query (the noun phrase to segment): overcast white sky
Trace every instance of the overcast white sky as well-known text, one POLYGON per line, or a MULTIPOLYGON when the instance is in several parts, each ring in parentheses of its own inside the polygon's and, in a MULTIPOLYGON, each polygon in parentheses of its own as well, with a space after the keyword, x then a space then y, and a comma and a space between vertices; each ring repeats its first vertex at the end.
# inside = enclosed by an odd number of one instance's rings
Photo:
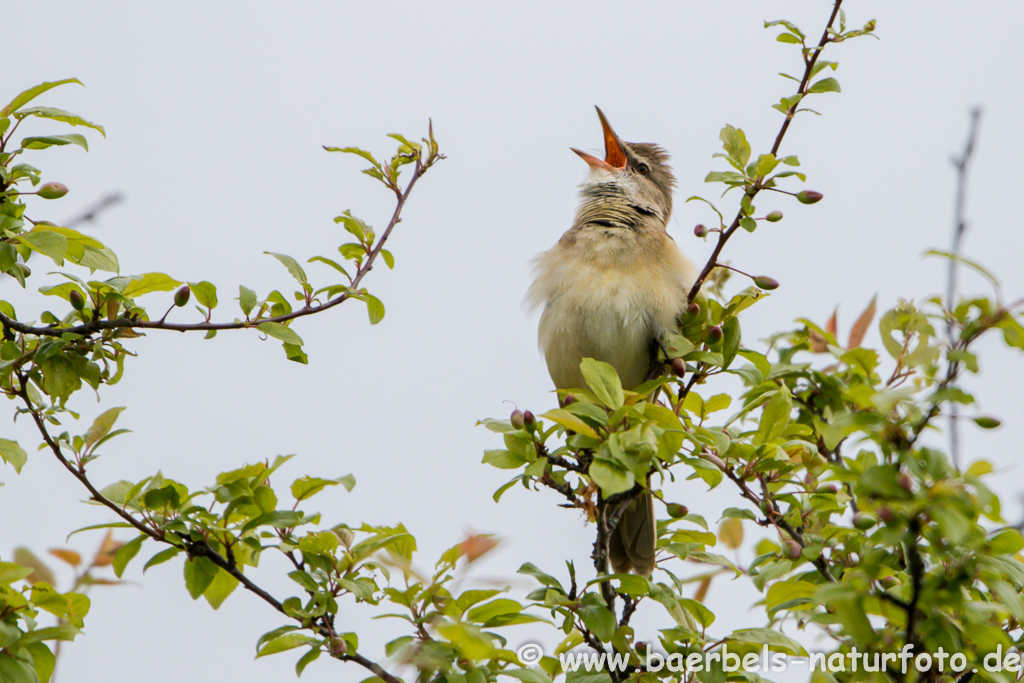
MULTIPOLYGON (((366 3, 344 2, 12 3, 4 9, 6 69, 0 84, 0 101, 42 81, 78 76, 88 87, 64 86, 39 99, 105 125, 108 139, 88 131, 91 150, 51 148, 26 159, 72 189, 66 200, 30 206, 30 215, 62 222, 109 192, 123 192, 125 201, 85 228, 116 250, 125 274, 160 270, 184 280, 209 279, 220 287, 220 319, 233 319, 239 282, 265 294, 292 281, 267 251, 329 256, 344 235, 330 220, 346 208, 381 228, 392 210, 389 195, 360 173, 361 159, 323 152, 321 145, 359 145, 386 156, 392 131, 420 138, 430 116, 446 159, 420 183, 390 244, 397 270, 376 269, 365 283, 388 307, 385 321, 371 329, 358 302, 298 323, 311 365, 287 363, 277 341, 260 342, 255 333, 222 334, 215 340, 158 332, 138 341, 124 380, 98 403, 85 391, 73 399, 84 425, 105 408, 127 404, 119 425, 134 430, 111 444, 89 472, 101 484, 162 472, 199 488, 224 469, 286 453, 298 453, 276 482, 304 475, 356 475, 355 492, 330 491, 315 501, 327 522, 405 523, 419 540, 423 565, 470 531, 496 533, 505 541, 474 573, 523 587, 513 571, 526 560, 561 575, 566 556, 587 568, 592 531, 553 494, 512 489, 497 506, 490 495, 510 474, 479 465, 481 454, 501 441, 473 422, 520 407, 542 412, 554 405, 531 319, 520 309, 532 259, 569 227, 585 165, 568 148, 601 149, 598 103, 624 140, 657 142, 669 149, 680 184, 671 234, 698 261, 711 250, 690 231, 710 213, 686 196, 719 192, 701 181, 709 170, 720 169, 718 132, 726 122, 744 129, 756 153, 768 151, 782 118, 770 106, 792 90, 778 71, 799 72, 799 54, 762 28, 764 20, 788 18, 817 38, 831 7, 830 2, 667 2, 366 3)), ((744 317, 747 345, 802 316, 823 322, 838 303, 842 333, 876 292, 882 311, 898 299, 944 292, 945 263, 919 254, 950 242, 954 174, 948 158, 962 147, 972 104, 986 108, 971 181, 965 252, 999 273, 1009 298, 1024 294, 1023 245, 1018 220, 1022 45, 1021 3, 847 1, 850 24, 877 19, 880 42, 867 37, 828 48, 844 92, 817 97, 787 136, 782 152, 797 155, 823 202, 806 208, 777 195, 757 202, 761 210, 782 209, 786 220, 737 237, 726 253, 736 267, 776 277, 783 286, 744 317)), ((239 590, 217 613, 185 596, 179 560, 141 574, 139 560, 127 574, 136 585, 95 591, 85 634, 61 655, 61 680, 217 680, 282 681, 292 677, 293 653, 252 662, 256 637, 283 622, 270 608, 239 590)), ((80 503, 84 492, 46 454, 34 454, 37 436, 8 420, 0 432, 34 453, 21 475, 0 469, 0 556, 23 544, 41 553, 60 546, 71 529, 111 520, 111 514, 80 503)), ((978 382, 982 409, 1005 420, 996 433, 966 432, 967 456, 990 458, 1004 468, 994 483, 1017 521, 1024 361, 992 341, 978 382)), ((753 624, 743 610, 758 594, 743 582, 713 584, 709 598, 721 631, 753 624)), ((371 622, 364 611, 344 608, 338 626, 361 631, 366 656, 382 658, 382 644, 403 633, 399 623, 371 622)), ((679 482, 668 494, 711 519, 740 500, 725 484, 708 496, 696 482, 679 482)), ((324 658, 308 668, 302 680, 360 681, 366 672, 324 658)), ((256 577, 282 598, 295 591, 269 553, 256 577)), ((43 298, 16 293, 9 279, 0 292, 26 317, 43 298)), ((638 622, 648 641, 663 620, 654 608, 638 622)), ((89 552, 100 537, 82 534, 69 544, 89 552)), ((169 294, 146 297, 154 312, 169 304, 169 294)), ((306 272, 327 285, 329 270, 312 264, 306 272)), ((964 289, 985 292, 982 281, 964 274, 964 289)), ((25 133, 54 130, 41 122, 25 133)), ((733 196, 719 204, 735 212, 733 196)))

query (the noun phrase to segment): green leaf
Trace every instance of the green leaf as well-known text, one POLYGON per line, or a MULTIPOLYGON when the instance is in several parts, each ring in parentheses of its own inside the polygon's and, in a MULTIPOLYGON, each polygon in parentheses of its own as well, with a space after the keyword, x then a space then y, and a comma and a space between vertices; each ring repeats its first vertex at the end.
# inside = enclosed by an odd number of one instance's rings
POLYGON ((256 657, 257 658, 289 650, 305 645, 310 645, 319 644, 319 639, 300 633, 293 632, 277 637, 266 642, 258 651, 256 657))
POLYGON ((754 644, 758 646, 766 645, 770 650, 787 653, 794 656, 807 656, 806 651, 797 641, 775 630, 766 628, 750 628, 733 632, 728 638, 734 641, 754 644))
POLYGON ((131 541, 120 547, 115 554, 112 562, 112 566, 117 577, 121 578, 126 567, 130 561, 139 551, 143 542, 149 537, 145 535, 140 535, 131 541))
POLYGON ((580 364, 580 368, 585 381, 599 401, 607 407, 616 410, 622 407, 624 403, 624 395, 621 382, 615 370, 610 364, 590 358, 584 358, 580 364))
POLYGON ((239 288, 239 299, 240 307, 244 315, 248 318, 250 314, 257 304, 257 297, 254 291, 247 288, 247 287, 240 285, 239 288))
POLYGON ((779 42, 797 44, 801 44, 801 39, 789 33, 784 32, 779 34, 776 39, 779 42))
POLYGON ((182 282, 178 281, 163 273, 152 272, 132 277, 130 282, 123 291, 123 295, 129 298, 134 298, 150 292, 159 291, 170 291, 180 286, 182 282))
POLYGON ((12 465, 18 474, 27 461, 27 454, 20 446, 17 442, 6 439, 0 439, 0 456, 6 462, 12 465))
POLYGON ((8 562, 0 562, 0 586, 5 586, 25 578, 33 573, 33 569, 19 564, 8 562))
POLYGON ((219 568, 213 580, 208 587, 203 593, 203 596, 211 607, 216 611, 238 586, 239 582, 236 578, 222 568, 219 568))
POLYGON ((375 325, 379 323, 383 318, 385 314, 385 309, 383 303, 376 297, 367 293, 363 295, 364 300, 366 301, 370 324, 375 325))
POLYGON ((55 87, 69 83, 83 84, 76 78, 71 78, 53 82, 45 82, 41 84, 24 91, 18 95, 2 110, 0 110, 0 117, 7 117, 16 111, 39 95, 55 87))
POLYGON ((218 300, 217 301, 216 287, 211 283, 207 281, 202 281, 198 282, 189 282, 190 289, 197 302, 201 305, 211 310, 217 306, 218 300))
POLYGON ((605 642, 611 641, 616 628, 616 622, 614 614, 604 605, 595 603, 579 608, 579 614, 585 625, 596 636, 601 640, 605 642))
POLYGON ((379 253, 385 262, 389 269, 394 269, 394 259, 393 254, 389 251, 385 249, 381 249, 379 253))
POLYGON ((322 650, 318 647, 311 647, 296 663, 295 668, 297 677, 300 677, 306 667, 320 656, 322 650))
POLYGON ((788 388, 784 385, 777 390, 763 407, 759 425, 753 441, 754 445, 761 445, 778 437, 789 423, 792 406, 792 402, 788 388))
POLYGON ((810 93, 841 92, 839 83, 834 77, 828 77, 814 83, 807 91, 810 93))
POLYGON ((58 266, 63 265, 63 261, 68 249, 68 241, 66 237, 54 231, 37 228, 32 231, 15 236, 19 242, 51 258, 58 266))
POLYGON ((71 144, 77 145, 88 151, 88 144, 86 138, 79 134, 64 134, 66 135, 44 136, 37 136, 27 137, 22 140, 21 146, 26 149, 45 149, 54 146, 63 146, 71 144))
POLYGON ((15 118, 21 119, 27 116, 34 116, 47 119, 59 121, 74 126, 83 126, 98 130, 105 138, 105 131, 103 127, 85 120, 77 115, 60 109, 49 107, 34 107, 27 109, 22 109, 15 113, 15 118))
POLYGON ((814 596, 817 586, 809 582, 794 580, 788 581, 780 581, 773 584, 768 589, 765 600, 765 605, 768 610, 771 611, 778 606, 793 600, 802 599, 808 599, 808 602, 814 596))
POLYGON ((159 552, 149 559, 145 564, 143 568, 143 574, 150 568, 163 563, 171 559, 182 552, 182 549, 175 547, 170 547, 159 552))
POLYGON ((493 619, 500 616, 520 613, 523 608, 517 601, 506 598, 499 598, 487 603, 474 607, 467 612, 466 617, 468 621, 478 623, 485 626, 493 619))
POLYGON ((264 252, 265 254, 272 255, 284 265, 292 276, 301 284, 307 284, 307 280, 305 272, 294 258, 286 255, 270 252, 264 252))
POLYGON ((991 554, 1002 554, 1013 555, 1024 548, 1024 538, 1021 533, 1013 529, 1005 529, 989 540, 991 554))
POLYGON ((302 346, 304 342, 299 335, 283 324, 269 321, 257 324, 257 328, 265 333, 286 343, 298 346, 302 346))
POLYGON ((85 436, 85 450, 97 443, 109 434, 118 417, 125 407, 116 407, 107 410, 96 418, 87 432, 85 436))
POLYGON ((331 152, 338 152, 354 154, 359 156, 367 160, 375 167, 379 169, 381 164, 368 152, 356 147, 346 147, 342 148, 336 147, 324 146, 324 150, 331 152))
POLYGON ((341 265, 334 261, 325 257, 319 256, 314 256, 307 261, 311 263, 319 261, 328 265, 340 272, 351 281, 351 278, 346 270, 341 265))
POLYGON ((597 439, 599 435, 587 423, 575 415, 563 409, 554 409, 540 416, 552 421, 566 429, 591 438, 597 439))
MULTIPOLYGON (((304 476, 293 483, 291 487, 292 496, 298 501, 304 500, 310 498, 328 486, 338 485, 344 478, 336 480, 331 480, 308 476, 304 476)), ((346 476, 351 478, 351 474, 346 476)), ((347 487, 350 491, 352 487, 347 487)))
POLYGON ((723 143, 723 147, 730 159, 734 160, 740 168, 745 167, 749 160, 750 154, 750 146, 746 139, 742 130, 734 128, 730 125, 726 125, 721 131, 720 138, 723 143))
POLYGON ((211 560, 202 556, 187 559, 184 566, 184 575, 186 588, 191 597, 195 600, 199 598, 213 582, 219 569, 211 560))
POLYGON ((618 464, 608 460, 600 459, 595 459, 589 467, 588 474, 600 487, 605 496, 630 490, 635 485, 635 479, 633 473, 618 464))

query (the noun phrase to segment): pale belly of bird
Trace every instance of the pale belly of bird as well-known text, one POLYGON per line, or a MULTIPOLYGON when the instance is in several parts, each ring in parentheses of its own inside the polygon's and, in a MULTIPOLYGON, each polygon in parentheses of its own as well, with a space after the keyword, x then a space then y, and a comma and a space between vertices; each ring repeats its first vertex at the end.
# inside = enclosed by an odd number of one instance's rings
POLYGON ((647 379, 658 340, 673 329, 686 299, 684 283, 670 277, 652 287, 650 279, 627 274, 615 268, 576 266, 569 284, 548 299, 541 319, 539 332, 540 342, 553 381, 558 388, 577 388, 586 386, 579 367, 583 358, 591 358, 611 364, 619 375, 625 388, 633 388, 647 379))

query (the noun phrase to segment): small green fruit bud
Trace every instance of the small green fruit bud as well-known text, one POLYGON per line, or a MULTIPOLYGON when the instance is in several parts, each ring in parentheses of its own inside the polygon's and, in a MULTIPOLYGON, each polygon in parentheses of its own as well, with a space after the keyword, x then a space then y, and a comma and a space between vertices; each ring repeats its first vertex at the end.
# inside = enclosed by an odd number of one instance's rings
POLYGON ((754 284, 759 288, 763 290, 773 290, 779 288, 779 282, 772 277, 761 275, 753 278, 754 284))
POLYGON ((775 513, 775 508, 771 501, 767 499, 765 499, 760 502, 759 507, 763 514, 770 517, 775 513))
POLYGON ((535 415, 530 411, 528 410, 523 413, 524 425, 528 430, 533 431, 537 425, 537 421, 535 415))
POLYGON ((181 307, 185 306, 189 301, 191 293, 190 287, 187 285, 183 285, 174 293, 174 302, 176 306, 181 307))
POLYGON ((71 290, 69 293, 69 302, 75 310, 81 311, 85 306, 85 298, 81 292, 77 290, 71 290))
POLYGON ((895 512, 888 506, 882 505, 876 511, 879 519, 885 523, 888 524, 892 523, 896 518, 895 512))
POLYGON ((796 195, 799 202, 809 205, 816 203, 822 199, 823 195, 819 192, 807 190, 803 190, 796 195))
POLYGON ((58 199, 66 195, 69 190, 64 184, 57 182, 48 182, 41 186, 38 191, 38 196, 46 200, 58 199))
POLYGON ((888 589, 893 588, 901 584, 897 577, 891 575, 883 578, 881 582, 884 588, 888 589))
POLYGON ((716 345, 722 341, 724 334, 721 327, 717 325, 712 325, 705 330, 703 339, 707 344, 712 346, 716 345))
POLYGON ((576 402, 576 400, 572 395, 568 394, 564 397, 563 403, 563 407, 568 406, 576 402))
POLYGON ((701 311, 699 304, 693 303, 688 306, 683 315, 683 322, 687 323, 691 322, 697 318, 701 311))
POLYGON ((854 515, 853 522, 854 527, 863 531, 869 530, 877 524, 877 518, 872 514, 860 512, 854 515))
POLYGON ((676 376, 682 378, 685 374, 686 370, 686 366, 685 361, 681 358, 675 358, 671 360, 670 366, 673 372, 676 376))
POLYGON ((768 222, 777 222, 783 219, 783 213, 777 210, 769 213, 765 217, 768 222))
POLYGON ((695 236, 702 238, 708 234, 708 230, 705 225, 701 224, 695 225, 694 232, 695 236))
POLYGON ((829 494, 834 495, 838 493, 839 489, 838 485, 834 483, 828 483, 819 487, 816 492, 820 494, 829 494))
POLYGON ((347 651, 347 645, 343 638, 335 637, 329 641, 329 652, 332 657, 339 658, 345 655, 347 651))
POLYGON ((525 425, 524 412, 517 409, 512 412, 510 419, 511 424, 514 428, 519 429, 524 429, 525 425))
POLYGON ((803 550, 800 544, 796 541, 792 539, 788 539, 783 544, 783 551, 786 557, 796 560, 800 558, 803 550))
POLYGON ((671 503, 666 505, 668 514, 672 518, 677 519, 685 517, 689 512, 687 507, 681 504, 675 503, 671 503))
POLYGON ((913 478, 905 472, 900 472, 897 476, 896 480, 898 485, 906 491, 911 492, 913 491, 914 485, 913 478))

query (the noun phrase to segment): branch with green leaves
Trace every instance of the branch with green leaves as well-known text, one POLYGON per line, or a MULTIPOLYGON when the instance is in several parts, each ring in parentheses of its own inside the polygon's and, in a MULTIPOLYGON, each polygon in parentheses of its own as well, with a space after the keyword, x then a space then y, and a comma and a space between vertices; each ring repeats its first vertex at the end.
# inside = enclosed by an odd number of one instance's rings
MULTIPOLYGON (((809 46, 803 32, 790 21, 765 22, 765 28, 780 26, 786 30, 778 36, 779 42, 799 45, 804 65, 803 76, 798 79, 785 73, 783 77, 798 82, 797 92, 772 106, 785 116, 770 152, 751 161, 751 148, 742 130, 727 125, 720 134, 725 153, 714 155, 725 159, 734 170, 709 173, 705 182, 721 182, 727 186, 724 194, 734 189, 744 190, 740 207, 731 223, 727 226, 721 213, 710 201, 694 195, 686 201, 698 200, 707 203, 720 219, 718 227, 709 229, 702 224, 695 227, 695 234, 702 238, 713 232, 717 234, 717 241, 711 254, 687 296, 691 303, 696 300, 701 289, 716 267, 724 266, 719 261, 721 253, 729 239, 741 228, 749 232, 756 230, 759 220, 776 223, 783 218, 781 211, 772 211, 763 217, 755 218, 754 198, 764 189, 792 195, 802 204, 814 204, 823 197, 819 192, 805 190, 795 193, 777 188, 777 181, 793 176, 806 181, 804 173, 791 170, 773 173, 779 165, 800 166, 796 156, 778 157, 782 142, 795 116, 802 112, 818 113, 803 106, 805 99, 812 95, 840 91, 839 83, 832 76, 811 82, 820 72, 828 68, 836 70, 838 63, 818 59, 828 45, 864 35, 873 35, 875 21, 870 21, 861 29, 847 30, 844 12, 841 8, 842 0, 835 0, 832 12, 817 46, 809 46)), ((765 275, 753 279, 757 285, 768 284, 762 289, 775 289, 779 284, 765 275)))

